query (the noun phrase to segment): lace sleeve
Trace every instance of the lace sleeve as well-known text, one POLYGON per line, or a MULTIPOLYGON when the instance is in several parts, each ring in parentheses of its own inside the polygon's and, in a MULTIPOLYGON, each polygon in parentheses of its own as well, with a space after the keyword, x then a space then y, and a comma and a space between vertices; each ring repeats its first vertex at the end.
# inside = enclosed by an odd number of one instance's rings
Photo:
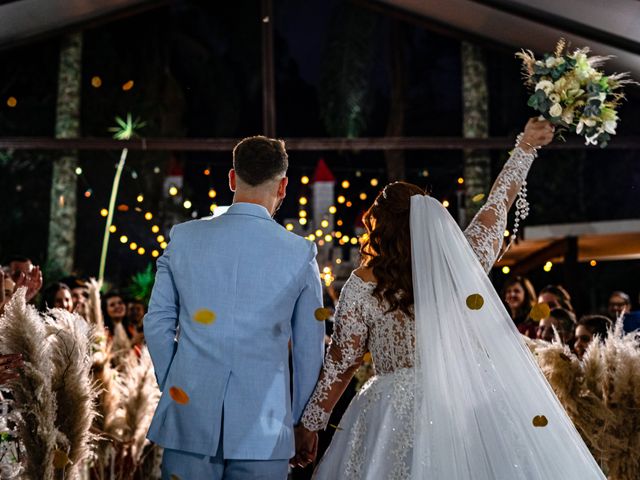
POLYGON ((520 148, 515 148, 512 154, 505 164, 494 184, 486 202, 476 215, 464 233, 476 255, 487 272, 491 269, 501 249, 507 222, 507 215, 520 189, 526 181, 526 177, 536 155, 527 153, 520 148))
POLYGON ((330 345, 327 351, 324 364, 314 391, 304 411, 301 422, 307 430, 316 431, 326 428, 333 408, 343 393, 361 362, 366 350, 368 334, 368 329, 363 317, 360 291, 354 288, 350 279, 343 287, 334 317, 334 330, 330 345))

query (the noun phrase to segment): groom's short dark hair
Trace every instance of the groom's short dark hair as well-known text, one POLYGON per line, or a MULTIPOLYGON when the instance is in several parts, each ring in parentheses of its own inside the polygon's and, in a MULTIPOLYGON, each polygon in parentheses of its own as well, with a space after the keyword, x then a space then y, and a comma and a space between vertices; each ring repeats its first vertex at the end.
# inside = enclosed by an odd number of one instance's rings
POLYGON ((288 168, 288 156, 286 151, 284 142, 281 140, 268 138, 264 136, 254 136, 245 138, 234 147, 233 154, 233 167, 238 177, 244 182, 252 186, 257 186, 275 178, 285 175, 288 168))

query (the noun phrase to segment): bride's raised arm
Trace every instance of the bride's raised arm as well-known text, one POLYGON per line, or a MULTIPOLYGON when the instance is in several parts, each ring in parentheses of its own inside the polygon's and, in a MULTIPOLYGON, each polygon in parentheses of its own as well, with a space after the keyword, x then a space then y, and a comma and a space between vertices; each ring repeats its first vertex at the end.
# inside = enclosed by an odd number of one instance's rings
POLYGON ((530 168, 536 156, 536 148, 543 146, 551 142, 553 138, 553 127, 547 120, 539 120, 534 118, 529 120, 516 147, 497 178, 486 201, 467 228, 464 233, 471 246, 486 272, 490 271, 501 249, 507 222, 507 214, 523 184, 530 168))

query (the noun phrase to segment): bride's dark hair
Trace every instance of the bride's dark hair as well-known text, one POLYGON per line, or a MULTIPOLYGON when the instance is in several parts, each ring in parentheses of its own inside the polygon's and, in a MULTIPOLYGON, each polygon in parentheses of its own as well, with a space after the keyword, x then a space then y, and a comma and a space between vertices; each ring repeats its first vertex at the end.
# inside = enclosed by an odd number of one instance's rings
POLYGON ((394 182, 386 186, 378 195, 373 204, 362 217, 366 232, 360 250, 362 258, 360 265, 371 268, 377 282, 373 295, 380 300, 386 299, 390 306, 388 312, 399 310, 410 315, 410 307, 414 304, 412 278, 410 223, 410 197, 416 195, 426 195, 425 191, 413 184, 402 182, 394 182))

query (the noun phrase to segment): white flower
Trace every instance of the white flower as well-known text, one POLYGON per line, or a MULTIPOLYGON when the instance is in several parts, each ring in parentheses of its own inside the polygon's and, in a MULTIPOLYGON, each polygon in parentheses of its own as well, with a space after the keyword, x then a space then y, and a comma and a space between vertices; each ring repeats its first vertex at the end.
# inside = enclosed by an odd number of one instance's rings
POLYGON ((556 61, 555 57, 550 57, 545 60, 545 65, 547 68, 551 68, 555 65, 556 61))
POLYGON ((549 99, 552 103, 556 103, 556 104, 560 102, 560 95, 559 95, 556 93, 552 93, 549 95, 549 99))
POLYGON ((546 80, 542 80, 536 84, 535 90, 543 90, 546 95, 549 95, 553 90, 553 83, 550 81, 546 80))
POLYGON ((603 123, 603 127, 604 131, 610 134, 614 135, 616 134, 617 122, 614 120, 608 120, 603 123))
POLYGON ((550 109, 549 114, 554 117, 558 117, 562 115, 562 108, 560 104, 558 103, 554 103, 550 109))
POLYGON ((568 109, 567 108, 562 115, 562 120, 567 124, 571 125, 573 122, 574 114, 573 110, 568 109))
POLYGON ((584 122, 587 127, 592 127, 596 125, 596 119, 590 117, 590 118, 585 119, 584 122))

